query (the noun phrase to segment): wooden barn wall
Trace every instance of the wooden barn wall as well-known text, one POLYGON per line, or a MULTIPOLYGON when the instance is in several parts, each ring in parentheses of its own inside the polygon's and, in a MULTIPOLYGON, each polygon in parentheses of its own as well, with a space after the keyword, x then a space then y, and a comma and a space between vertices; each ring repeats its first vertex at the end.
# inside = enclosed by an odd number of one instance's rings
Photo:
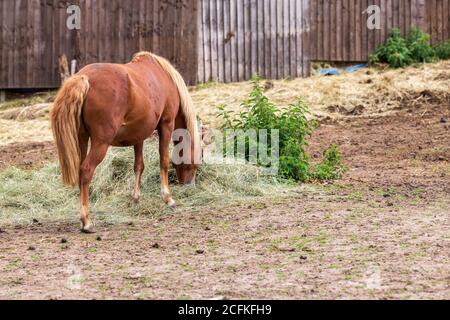
POLYGON ((310 19, 311 59, 318 61, 366 61, 368 57, 379 45, 385 41, 391 29, 395 27, 400 28, 403 34, 407 33, 411 26, 416 26, 431 34, 433 43, 441 42, 450 39, 449 23, 450 19, 450 0, 311 0, 310 11, 310 19), (368 14, 363 12, 371 5, 378 5, 381 9, 381 30, 368 30, 367 25, 368 14))
POLYGON ((134 53, 144 50, 150 50, 166 57, 176 65, 189 83, 195 83, 197 70, 195 45, 197 37, 197 0, 73 0, 69 1, 55 0, 0 0, 1 35, 0 48, 0 88, 54 88, 59 86, 58 57, 64 54, 70 59, 77 58, 80 67, 93 62, 112 62, 123 63, 129 61, 134 53), (66 29, 67 7, 72 4, 80 5, 81 11, 81 30, 73 31, 66 29))
POLYGON ((385 40, 391 27, 399 27, 404 33, 414 24, 431 34, 433 43, 441 42, 450 38, 450 0, 71 0, 0 0, 0 89, 15 88, 54 88, 59 86, 58 57, 65 53, 69 59, 76 58, 81 66, 95 62, 128 62, 135 52, 149 50, 166 57, 174 63, 190 84, 212 80, 227 82, 246 80, 256 73, 266 78, 279 78, 309 76, 310 61, 366 61, 369 53, 385 40), (371 4, 380 5, 382 12, 382 30, 368 30, 366 26, 367 14, 362 12, 371 4), (81 31, 71 31, 66 28, 67 8, 69 4, 77 4, 81 6, 82 26, 81 31))
POLYGON ((425 16, 427 22, 425 27, 427 32, 431 34, 432 42, 435 43, 440 43, 450 39, 450 0, 426 0, 426 7, 425 16))
POLYGON ((266 78, 277 79, 281 78, 305 76, 309 75, 309 57, 308 20, 309 0, 200 0, 199 9, 200 13, 198 30, 198 82, 205 82, 211 80, 225 82, 240 81, 250 79, 255 72, 266 78))

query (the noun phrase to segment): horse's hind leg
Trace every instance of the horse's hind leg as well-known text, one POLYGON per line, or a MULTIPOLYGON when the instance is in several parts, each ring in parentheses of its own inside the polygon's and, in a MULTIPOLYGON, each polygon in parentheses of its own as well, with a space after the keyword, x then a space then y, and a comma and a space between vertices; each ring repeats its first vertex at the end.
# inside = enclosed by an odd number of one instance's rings
POLYGON ((170 162, 169 147, 173 131, 173 124, 167 124, 160 125, 158 130, 159 136, 160 167, 161 183, 161 195, 164 201, 169 207, 173 209, 177 206, 173 199, 169 189, 169 185, 168 174, 170 162))
POLYGON ((133 195, 133 199, 136 203, 139 201, 141 193, 141 180, 142 174, 144 170, 143 149, 143 142, 140 143, 134 146, 135 159, 134 170, 136 179, 135 182, 135 186, 133 195))
POLYGON ((85 129, 84 130, 84 125, 81 125, 80 128, 79 137, 78 135, 79 144, 81 159, 80 163, 82 164, 85 159, 87 155, 88 149, 89 140, 89 136, 85 129))
POLYGON ((80 199, 81 205, 80 214, 80 218, 82 226, 82 232, 89 233, 93 233, 94 229, 90 218, 89 207, 89 186, 91 182, 96 168, 101 162, 104 158, 107 152, 109 145, 92 141, 91 146, 89 153, 83 162, 80 169, 80 199))

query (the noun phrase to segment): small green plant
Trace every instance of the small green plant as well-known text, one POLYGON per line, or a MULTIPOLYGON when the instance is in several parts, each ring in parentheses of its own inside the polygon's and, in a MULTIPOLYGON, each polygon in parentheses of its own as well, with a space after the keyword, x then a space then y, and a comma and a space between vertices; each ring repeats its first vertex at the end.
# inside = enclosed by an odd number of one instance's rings
POLYGON ((369 60, 373 63, 386 63, 395 68, 405 67, 414 63, 420 63, 431 62, 437 59, 450 59, 450 41, 434 46, 431 45, 431 38, 429 34, 420 30, 419 28, 413 26, 410 30, 406 38, 402 36, 400 30, 397 28, 392 29, 388 39, 385 44, 381 45, 374 53, 370 55, 369 60))
MULTIPOLYGON (((305 102, 301 99, 285 108, 278 108, 265 96, 259 77, 256 76, 252 78, 253 88, 248 99, 242 103, 242 107, 243 111, 238 114, 232 114, 226 110, 225 106, 220 106, 218 117, 222 118, 223 122, 222 129, 231 129, 235 131, 240 130, 245 131, 252 130, 268 130, 267 148, 268 154, 272 151, 271 140, 271 130, 278 130, 279 138, 279 168, 278 173, 280 177, 291 180, 300 181, 307 181, 312 177, 317 178, 311 173, 309 157, 305 150, 307 143, 306 138, 311 135, 313 131, 317 126, 317 121, 306 119, 309 111, 305 102)), ((246 158, 248 161, 249 155, 248 151, 252 147, 258 146, 260 142, 256 137, 246 136, 245 140, 246 148, 246 158)), ((333 162, 329 162, 329 166, 338 165, 334 170, 339 170, 341 165, 339 157, 339 163, 333 162)), ((235 147, 237 144, 237 138, 234 138, 235 147)), ((236 147, 233 151, 236 156, 237 151, 236 147)))
POLYGON ((323 160, 315 166, 314 173, 313 171, 312 177, 318 180, 332 180, 340 178, 346 170, 346 167, 342 164, 341 159, 340 153, 336 145, 332 145, 324 151, 323 156, 323 160))
POLYGON ((436 55, 436 57, 442 60, 445 60, 450 59, 450 41, 448 41, 441 44, 436 45, 434 48, 436 55))
POLYGON ((410 65, 413 61, 412 53, 408 46, 407 40, 403 38, 399 29, 396 28, 392 29, 388 39, 384 45, 379 46, 375 53, 370 56, 370 61, 373 63, 387 63, 391 66, 395 68, 399 68, 404 67, 410 65))
POLYGON ((423 31, 416 27, 412 27, 410 31, 408 36, 406 40, 409 51, 410 50, 412 58, 414 62, 430 62, 434 60, 436 55, 434 49, 431 45, 431 36, 423 31))

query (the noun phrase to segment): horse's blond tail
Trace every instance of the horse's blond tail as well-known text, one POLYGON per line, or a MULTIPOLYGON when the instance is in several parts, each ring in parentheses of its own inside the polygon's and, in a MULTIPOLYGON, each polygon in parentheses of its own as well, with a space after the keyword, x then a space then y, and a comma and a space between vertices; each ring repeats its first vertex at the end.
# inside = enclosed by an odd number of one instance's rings
POLYGON ((192 141, 194 145, 195 159, 195 163, 199 165, 199 157, 201 157, 200 146, 200 140, 199 131, 197 125, 197 118, 192 99, 189 93, 188 89, 184 80, 178 71, 173 67, 169 61, 164 58, 159 56, 152 53, 151 55, 161 66, 170 76, 176 85, 179 93, 181 105, 182 110, 185 117, 187 129, 191 137, 192 141))
POLYGON ((79 175, 81 156, 78 137, 80 125, 82 108, 89 88, 89 84, 87 76, 82 76, 76 75, 66 80, 57 95, 50 115, 53 134, 57 147, 58 155, 61 168, 63 183, 69 186, 76 186, 79 182, 79 175))

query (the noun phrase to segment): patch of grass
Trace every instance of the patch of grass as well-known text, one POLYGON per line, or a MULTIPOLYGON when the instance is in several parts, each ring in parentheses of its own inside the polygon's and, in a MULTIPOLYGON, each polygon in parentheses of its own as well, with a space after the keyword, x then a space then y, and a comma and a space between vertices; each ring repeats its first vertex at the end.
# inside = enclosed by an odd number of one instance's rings
POLYGON ((94 247, 90 247, 88 250, 89 253, 97 253, 97 248, 94 247))
POLYGON ((17 270, 21 268, 22 268, 23 264, 22 260, 19 258, 15 258, 17 259, 12 260, 8 263, 4 269, 6 271, 12 271, 17 270))
POLYGON ((324 151, 323 156, 323 160, 315 166, 314 170, 311 175, 313 179, 322 180, 333 180, 341 178, 344 173, 347 169, 341 162, 341 156, 339 151, 336 145, 332 145, 324 151))
POLYGON ((283 281, 286 280, 287 276, 285 272, 282 270, 276 270, 276 274, 277 278, 279 281, 283 281))
MULTIPOLYGON (((122 148, 110 149, 106 158, 97 169, 90 190, 90 201, 94 219, 110 223, 124 223, 137 218, 172 213, 160 198, 159 155, 157 144, 154 140, 149 140, 145 146, 145 170, 142 181, 142 198, 140 203, 136 205, 130 200, 135 180, 133 169, 134 157, 132 148, 122 148)), ((52 163, 40 169, 32 171, 10 168, 0 172, 0 224, 17 224, 30 223, 34 217, 40 221, 69 220, 78 221, 79 195, 78 189, 68 189, 61 184, 60 171, 57 163, 52 163)), ((232 166, 224 165, 203 165, 199 169, 195 188, 171 184, 171 191, 181 210, 198 210, 205 207, 218 207, 231 205, 258 199, 263 197, 267 199, 273 196, 290 196, 290 190, 294 190, 295 186, 285 184, 270 177, 262 176, 259 168, 251 165, 237 164, 232 166)), ((174 170, 170 172, 170 181, 177 180, 174 170)))
POLYGON ((191 272, 191 273, 195 271, 195 269, 188 263, 181 263, 180 266, 185 272, 191 272))
MULTIPOLYGON (((329 234, 325 231, 320 231, 317 235, 313 236, 300 235, 291 237, 287 240, 287 248, 292 248, 292 250, 298 253, 303 254, 315 254, 315 252, 311 246, 315 248, 320 247, 328 243, 329 239, 329 234)), ((286 240, 282 239, 273 239, 271 245, 271 247, 278 250, 281 245, 286 242, 286 240)))

